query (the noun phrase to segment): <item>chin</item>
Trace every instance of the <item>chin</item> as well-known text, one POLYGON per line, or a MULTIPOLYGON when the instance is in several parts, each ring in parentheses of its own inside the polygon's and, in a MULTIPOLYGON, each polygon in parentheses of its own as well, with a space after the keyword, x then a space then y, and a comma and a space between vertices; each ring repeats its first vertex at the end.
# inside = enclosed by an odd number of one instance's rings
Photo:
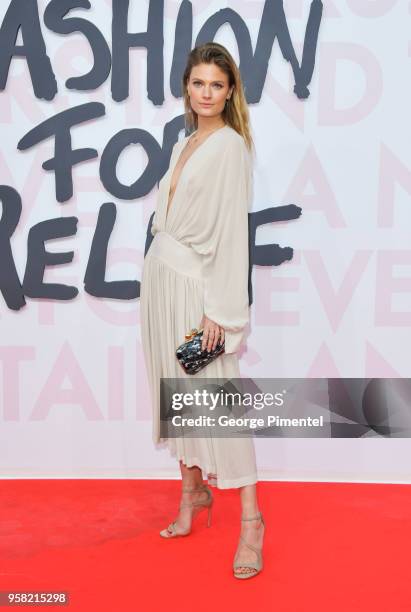
POLYGON ((207 108, 203 107, 199 107, 199 110, 197 111, 199 115, 204 115, 208 116, 213 115, 211 116, 216 116, 220 114, 218 111, 216 111, 214 107, 207 108))

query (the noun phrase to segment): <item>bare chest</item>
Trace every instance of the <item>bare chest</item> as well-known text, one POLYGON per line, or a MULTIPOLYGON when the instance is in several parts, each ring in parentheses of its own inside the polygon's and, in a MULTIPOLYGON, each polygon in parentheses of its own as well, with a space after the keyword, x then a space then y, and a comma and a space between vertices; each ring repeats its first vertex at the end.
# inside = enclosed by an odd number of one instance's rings
POLYGON ((188 145, 186 144, 179 156, 177 161, 172 171, 169 188, 167 207, 167 212, 168 212, 178 185, 180 177, 184 167, 191 156, 200 145, 200 143, 193 145, 188 145))

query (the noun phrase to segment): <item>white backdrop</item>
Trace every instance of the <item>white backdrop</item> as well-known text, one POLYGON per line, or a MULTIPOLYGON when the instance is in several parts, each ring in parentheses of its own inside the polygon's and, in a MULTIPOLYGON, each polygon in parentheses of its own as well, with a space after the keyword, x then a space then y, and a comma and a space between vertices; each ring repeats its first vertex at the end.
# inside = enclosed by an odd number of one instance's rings
MULTIPOLYGON (((403 0, 325 0, 310 96, 299 101, 293 92, 293 74, 275 42, 260 102, 249 105, 256 152, 253 211, 293 203, 304 209, 300 220, 269 224, 257 229, 257 244, 277 243, 294 248, 294 259, 278 267, 254 267, 251 322, 240 364, 243 377, 408 377, 410 373, 411 275, 410 223, 411 159, 409 144, 410 72, 409 4, 403 0)), ((136 127, 148 130, 161 145, 164 125, 183 112, 183 103, 168 90, 179 2, 165 1, 164 29, 165 103, 155 107, 146 95, 146 49, 130 49, 130 96, 119 104, 111 99, 110 78, 95 91, 81 92, 66 89, 66 79, 89 71, 93 61, 87 41, 81 34, 57 35, 46 28, 41 17, 48 2, 38 1, 42 30, 59 89, 53 102, 35 98, 25 59, 13 58, 6 89, 0 93, 0 183, 14 187, 22 195, 23 213, 11 243, 20 279, 25 275, 28 230, 37 222, 60 216, 76 216, 79 220, 76 236, 47 242, 48 251, 75 251, 73 263, 47 269, 44 280, 77 286, 79 293, 73 301, 63 302, 28 298, 25 308, 13 313, 0 297, 0 407, 1 411, 0 450, 2 477, 173 477, 179 474, 176 460, 152 445, 149 396, 140 337, 139 300, 122 301, 90 297, 84 290, 83 280, 99 208, 106 201, 117 205, 117 220, 110 240, 106 280, 140 279, 147 225, 155 206, 157 187, 140 200, 117 200, 106 192, 99 178, 99 158, 109 139, 121 129, 136 127), (21 153, 16 144, 30 129, 59 112, 90 100, 104 103, 106 116, 71 129, 73 149, 91 146, 99 151, 99 157, 73 167, 74 197, 62 205, 56 201, 54 176, 40 165, 53 156, 54 141, 49 139, 21 153)), ((411 450, 407 439, 269 439, 256 441, 260 479, 411 481, 411 450)), ((255 49, 264 3, 260 1, 207 2, 193 1, 193 41, 204 22, 227 4, 244 19, 255 49)), ((283 3, 292 40, 300 60, 310 1, 291 1, 283 3)), ((147 159, 142 147, 129 147, 120 158, 117 177, 127 185, 143 172, 147 159)), ((70 13, 93 21, 111 44, 111 1, 92 1, 90 11, 75 9, 70 13)), ((146 30, 148 2, 130 2, 129 32, 146 30)), ((215 36, 239 60, 237 43, 227 24, 215 36)), ((1 3, 0 23, 9 4, 1 3)))

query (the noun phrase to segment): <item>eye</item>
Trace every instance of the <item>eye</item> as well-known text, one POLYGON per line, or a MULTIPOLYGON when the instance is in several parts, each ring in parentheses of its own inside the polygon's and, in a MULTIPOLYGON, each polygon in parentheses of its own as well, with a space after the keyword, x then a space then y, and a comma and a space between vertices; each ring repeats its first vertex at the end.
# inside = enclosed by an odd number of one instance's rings
MULTIPOLYGON (((223 85, 219 83, 215 83, 214 86, 215 86, 219 89, 220 89, 224 86, 223 85)), ((193 80, 193 85, 198 86, 196 85, 200 85, 203 84, 199 81, 195 80, 194 82, 193 80)))

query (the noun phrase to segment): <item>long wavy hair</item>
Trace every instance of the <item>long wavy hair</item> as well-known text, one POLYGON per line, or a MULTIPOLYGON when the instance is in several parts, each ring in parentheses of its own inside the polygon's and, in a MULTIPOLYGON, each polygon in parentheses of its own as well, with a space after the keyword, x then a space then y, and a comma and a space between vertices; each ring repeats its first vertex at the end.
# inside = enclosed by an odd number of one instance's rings
POLYGON ((190 100, 187 87, 189 80, 192 68, 202 63, 209 64, 213 63, 219 67, 228 77, 229 83, 229 87, 234 86, 230 99, 226 101, 222 116, 223 120, 243 137, 250 152, 255 147, 251 136, 249 112, 242 81, 239 70, 234 60, 228 50, 221 44, 214 42, 208 42, 191 50, 187 59, 187 64, 183 74, 182 85, 185 113, 185 120, 186 130, 190 133, 198 128, 198 115, 191 107, 190 100))

